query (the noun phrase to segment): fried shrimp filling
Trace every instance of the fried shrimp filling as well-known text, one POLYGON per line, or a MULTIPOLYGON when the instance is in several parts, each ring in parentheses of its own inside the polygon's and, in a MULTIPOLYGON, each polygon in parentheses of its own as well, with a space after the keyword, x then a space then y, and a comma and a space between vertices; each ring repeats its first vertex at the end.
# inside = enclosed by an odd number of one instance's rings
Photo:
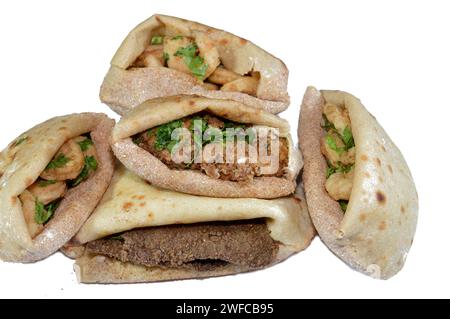
POLYGON ((26 223, 31 237, 34 238, 44 229, 45 225, 53 216, 61 200, 69 189, 77 186, 89 178, 98 169, 97 155, 95 147, 88 133, 71 139, 65 142, 56 153, 52 159, 36 181, 23 192, 19 196, 22 206, 26 223))
POLYGON ((343 211, 345 212, 350 198, 353 182, 355 158, 355 147, 348 110, 344 107, 337 106, 333 104, 328 103, 324 106, 323 115, 323 120, 322 127, 326 132, 321 140, 321 151, 327 161, 327 179, 325 185, 327 192, 334 200, 338 201, 343 211))
POLYGON ((133 136, 133 142, 159 159, 171 169, 182 170, 188 169, 200 171, 212 178, 231 181, 242 182, 249 181, 258 176, 268 176, 283 177, 287 171, 289 156, 289 147, 286 138, 269 134, 265 135, 261 134, 254 128, 250 126, 233 122, 205 113, 201 113, 190 116, 164 124, 133 136), (185 134, 178 136, 175 131, 179 129, 185 134))
POLYGON ((158 67, 166 67, 186 73, 194 76, 201 82, 203 87, 208 90, 219 90, 227 92, 242 92, 256 97, 260 76, 259 72, 253 72, 243 75, 234 72, 224 67, 220 59, 219 52, 213 41, 205 34, 201 32, 196 32, 194 37, 189 37, 180 35, 176 36, 153 36, 148 47, 144 51, 134 62, 131 67, 133 68, 158 67))

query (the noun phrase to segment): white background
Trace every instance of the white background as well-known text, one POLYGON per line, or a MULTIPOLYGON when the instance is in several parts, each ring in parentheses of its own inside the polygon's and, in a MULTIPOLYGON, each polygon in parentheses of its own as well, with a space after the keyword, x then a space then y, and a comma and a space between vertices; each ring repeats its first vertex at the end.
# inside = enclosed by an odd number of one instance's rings
POLYGON ((449 143, 450 23, 450 7, 446 1, 280 1, 168 1, 41 1, 2 1, 0 5, 0 148, 4 147, 24 130, 52 116, 81 111, 105 112, 114 115, 98 98, 99 88, 112 56, 125 36, 135 25, 155 13, 164 13, 202 22, 231 32, 251 40, 284 61, 290 70, 289 90, 292 104, 283 116, 289 120, 295 133, 301 99, 307 84, 320 88, 345 90, 357 96, 378 119, 406 157, 416 181, 420 202, 419 222, 414 243, 404 269, 389 281, 377 281, 353 271, 328 251, 317 237, 309 249, 272 268, 254 273, 214 279, 147 284, 107 286, 78 284, 72 269, 73 262, 58 254, 36 264, 26 265, 0 263, 0 297, 34 297, 193 298, 202 297, 233 298, 394 297, 449 297, 450 252, 448 234, 450 230, 449 187, 449 143))

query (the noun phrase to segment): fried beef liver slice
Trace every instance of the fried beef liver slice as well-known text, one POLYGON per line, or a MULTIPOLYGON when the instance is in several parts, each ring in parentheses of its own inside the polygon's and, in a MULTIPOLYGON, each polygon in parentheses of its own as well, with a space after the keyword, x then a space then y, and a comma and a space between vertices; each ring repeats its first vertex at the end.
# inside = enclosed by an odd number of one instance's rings
POLYGON ((218 264, 228 263, 255 268, 259 268, 270 264, 276 257, 278 250, 278 243, 272 239, 264 220, 247 220, 249 221, 204 223, 196 224, 174 225, 146 228, 128 231, 119 236, 94 241, 87 244, 87 248, 89 252, 108 256, 126 262, 148 266, 179 267, 194 267, 198 264, 207 264, 213 266, 214 262, 218 264))

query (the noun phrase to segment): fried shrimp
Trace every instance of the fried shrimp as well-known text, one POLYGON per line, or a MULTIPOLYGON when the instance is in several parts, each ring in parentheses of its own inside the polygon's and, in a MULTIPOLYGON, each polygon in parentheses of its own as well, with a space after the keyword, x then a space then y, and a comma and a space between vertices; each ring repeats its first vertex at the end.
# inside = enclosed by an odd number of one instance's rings
POLYGON ((46 180, 51 180, 62 181, 76 178, 80 173, 84 165, 84 157, 80 147, 73 139, 72 139, 63 144, 45 170, 41 173, 40 177, 46 180))
POLYGON ((27 190, 36 198, 45 205, 59 198, 63 197, 67 189, 66 183, 62 181, 51 181, 53 180, 48 181, 40 180, 31 185, 27 190))

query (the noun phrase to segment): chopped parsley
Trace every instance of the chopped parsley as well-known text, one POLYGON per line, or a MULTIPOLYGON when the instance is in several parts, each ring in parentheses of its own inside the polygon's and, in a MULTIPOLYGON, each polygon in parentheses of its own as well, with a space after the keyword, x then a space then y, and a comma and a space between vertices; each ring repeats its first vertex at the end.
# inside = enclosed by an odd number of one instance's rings
POLYGON ((151 45, 159 45, 163 43, 163 36, 153 36, 151 40, 151 45))
POLYGON ((172 37, 171 41, 172 40, 179 40, 185 38, 181 35, 179 35, 172 37))
MULTIPOLYGON (((155 148, 160 151, 168 147, 168 146, 172 141, 172 133, 175 129, 180 128, 183 126, 183 122, 180 120, 176 120, 160 126, 156 128, 156 135, 155 148)), ((147 134, 149 134, 148 131, 147 134)))
POLYGON ((70 161, 70 159, 66 157, 63 153, 60 153, 47 165, 46 170, 49 169, 61 168, 62 167, 70 161))
POLYGON ((328 166, 327 169, 326 173, 326 177, 327 179, 332 175, 335 173, 336 173, 336 168, 331 166, 328 166))
POLYGON ((84 161, 85 163, 83 168, 79 175, 73 180, 69 183, 71 187, 75 187, 88 178, 90 172, 92 171, 96 171, 98 167, 98 163, 94 156, 85 156, 84 161))
POLYGON ((336 141, 333 136, 329 135, 327 135, 326 138, 326 142, 329 148, 334 151, 338 154, 340 155, 346 150, 345 147, 338 147, 336 141))
POLYGON ((327 173, 327 178, 336 173, 349 173, 352 169, 354 166, 354 164, 351 164, 345 165, 339 162, 337 166, 330 165, 332 164, 328 162, 327 173))
POLYGON ((176 146, 179 141, 177 140, 171 140, 167 146, 166 148, 167 148, 169 152, 172 152, 173 148, 176 146))
POLYGON ((46 187, 50 185, 54 184, 57 182, 54 180, 39 180, 38 182, 38 186, 41 187, 46 187))
POLYGON ((336 129, 333 123, 329 121, 325 114, 322 114, 324 125, 323 123, 322 128, 326 130, 327 131, 331 131, 329 130, 336 131, 336 129))
MULTIPOLYGON (((224 142, 240 140, 244 140, 249 144, 253 142, 256 137, 256 134, 254 130, 247 130, 245 125, 239 124, 232 122, 225 122, 224 128, 221 129, 208 124, 208 115, 195 115, 190 120, 191 122, 188 128, 191 133, 192 139, 197 150, 204 145, 215 142, 224 142)), ((176 137, 172 138, 173 131, 178 128, 182 128, 185 120, 189 120, 190 119, 183 119, 183 120, 176 120, 148 130, 146 133, 148 137, 153 136, 157 136, 154 142, 154 146, 158 152, 166 149, 172 152, 173 148, 180 142, 180 138, 176 137)), ((133 142, 138 145, 144 140, 140 134, 133 137, 133 142)))
POLYGON ((35 205, 35 214, 34 218, 37 224, 44 224, 52 217, 58 206, 60 201, 60 199, 55 200, 50 203, 46 205, 45 205, 37 199, 36 198, 35 205))
POLYGON ((342 135, 342 139, 345 145, 346 150, 348 150, 353 147, 355 146, 353 136, 351 131, 349 127, 347 126, 344 130, 342 135))
POLYGON ((341 139, 345 145, 345 147, 343 148, 337 148, 336 143, 335 141, 327 138, 327 143, 330 147, 333 150, 339 153, 340 155, 343 151, 347 151, 350 149, 355 146, 353 137, 351 129, 347 126, 341 134, 338 131, 335 127, 333 123, 329 121, 325 114, 322 114, 323 120, 322 128, 324 129, 328 132, 333 132, 337 134, 341 139))
POLYGON ((200 79, 202 79, 205 77, 207 68, 208 68, 208 64, 204 60, 204 59, 197 54, 198 50, 198 46, 194 43, 192 43, 184 47, 179 48, 174 55, 183 57, 184 62, 193 74, 195 76, 200 79))
POLYGON ((90 146, 93 145, 93 141, 89 138, 87 138, 82 141, 78 142, 78 144, 83 152, 87 151, 90 146))

